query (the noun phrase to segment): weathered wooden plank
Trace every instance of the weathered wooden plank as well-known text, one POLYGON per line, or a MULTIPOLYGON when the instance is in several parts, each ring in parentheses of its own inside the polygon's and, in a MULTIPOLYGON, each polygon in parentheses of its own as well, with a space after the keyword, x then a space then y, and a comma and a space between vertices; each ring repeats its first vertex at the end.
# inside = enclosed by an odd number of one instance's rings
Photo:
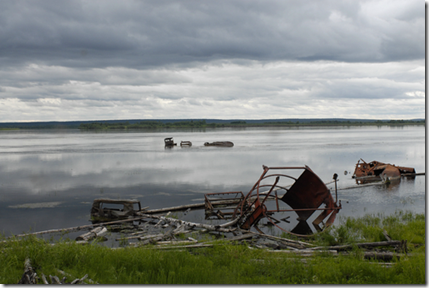
POLYGON ((278 241, 281 241, 287 245, 291 246, 298 249, 302 249, 306 247, 309 247, 314 246, 314 245, 304 242, 296 240, 294 240, 283 238, 278 237, 266 234, 256 233, 257 232, 248 231, 248 233, 252 233, 261 237, 263 237, 278 241))
POLYGON ((236 228, 232 229, 227 229, 225 228, 234 225, 239 219, 237 218, 232 221, 226 223, 221 225, 213 225, 198 223, 185 221, 177 219, 161 216, 145 214, 141 214, 141 216, 145 216, 148 218, 153 218, 166 221, 167 222, 175 223, 181 225, 179 224, 184 224, 188 227, 193 228, 195 227, 202 228, 206 229, 210 231, 229 232, 236 230, 236 228))
POLYGON ((97 227, 86 233, 81 235, 75 238, 77 239, 74 240, 81 241, 88 241, 95 238, 100 237, 106 233, 107 232, 107 228, 103 227, 97 227))
POLYGON ((399 241, 383 241, 381 242, 360 243, 359 243, 347 245, 342 245, 332 246, 322 247, 324 246, 310 248, 310 249, 319 250, 329 249, 330 250, 339 250, 337 251, 344 250, 348 250, 354 248, 352 247, 369 248, 387 246, 393 246, 402 247, 403 242, 399 241))
POLYGON ((134 218, 119 220, 108 222, 99 223, 86 225, 79 226, 67 228, 55 229, 41 231, 37 232, 29 233, 14 235, 14 237, 23 237, 33 235, 39 235, 53 233, 58 233, 76 231, 82 230, 94 227, 97 227, 105 225, 105 226, 113 224, 123 223, 126 222, 131 222, 141 220, 149 217, 137 217, 135 218, 134 218))

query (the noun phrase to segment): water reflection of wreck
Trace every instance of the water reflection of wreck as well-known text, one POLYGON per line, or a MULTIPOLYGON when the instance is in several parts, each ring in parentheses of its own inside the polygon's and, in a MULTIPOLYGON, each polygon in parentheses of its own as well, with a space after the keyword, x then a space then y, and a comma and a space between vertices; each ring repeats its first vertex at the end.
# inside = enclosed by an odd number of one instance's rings
POLYGON ((356 179, 356 184, 361 184, 379 181, 389 182, 394 181, 400 180, 401 176, 414 177, 417 175, 415 169, 410 167, 406 167, 383 163, 378 161, 373 161, 368 163, 361 159, 357 163, 354 173, 352 177, 356 179))

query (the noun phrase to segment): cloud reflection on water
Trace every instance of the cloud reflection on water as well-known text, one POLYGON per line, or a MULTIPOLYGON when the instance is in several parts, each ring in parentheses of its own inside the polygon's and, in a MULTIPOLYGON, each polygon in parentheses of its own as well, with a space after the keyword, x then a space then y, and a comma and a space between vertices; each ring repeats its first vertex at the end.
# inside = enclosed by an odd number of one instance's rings
MULTIPOLYGON (((358 159, 383 161, 398 165, 414 167, 418 173, 425 170, 425 148, 424 127, 411 127, 400 129, 369 127, 361 127, 350 129, 327 128, 309 129, 229 129, 205 132, 131 133, 50 133, 2 134, 4 141, 0 146, 0 200, 1 216, 16 222, 15 226, 3 223, 1 229, 7 231, 19 229, 26 225, 23 215, 48 228, 54 225, 82 224, 83 219, 87 220, 89 205, 93 199, 101 197, 144 199, 145 204, 155 208, 185 204, 201 198, 203 193, 233 191, 242 191, 246 194, 262 173, 262 166, 308 166, 325 182, 330 182, 334 173, 339 175, 339 188, 356 185, 350 175, 344 175, 344 170, 352 173, 358 159), (55 219, 41 224, 47 212, 42 209, 11 211, 6 207, 31 202, 61 201, 65 203, 49 210, 55 219), (182 140, 193 141, 193 146, 189 148, 175 147, 169 150, 163 148, 163 137, 172 136, 177 143, 182 140), (204 147, 203 142, 228 139, 236 144, 233 148, 204 147), (26 142, 22 149, 16 148, 22 140, 26 142), (31 152, 31 142, 36 142, 35 150, 31 152), (68 212, 70 219, 58 221, 57 217, 65 219, 68 212)), ((416 212, 424 208, 424 176, 414 182, 404 181, 396 188, 367 188, 340 191, 339 195, 349 200, 343 204, 342 216, 385 209, 417 207, 416 212)))

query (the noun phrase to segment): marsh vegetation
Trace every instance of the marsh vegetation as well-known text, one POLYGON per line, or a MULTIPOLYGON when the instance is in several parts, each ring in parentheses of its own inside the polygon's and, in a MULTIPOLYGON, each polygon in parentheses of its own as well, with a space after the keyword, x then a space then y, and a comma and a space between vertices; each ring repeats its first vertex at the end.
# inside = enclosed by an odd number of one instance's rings
POLYGON ((6 284, 16 284, 23 274, 25 260, 30 259, 37 275, 68 275, 70 280, 88 274, 89 283, 112 284, 425 284, 425 215, 408 212, 398 211, 393 215, 386 216, 379 214, 355 218, 349 217, 341 218, 338 225, 325 232, 305 241, 317 246, 329 246, 343 244, 355 244, 363 242, 386 240, 386 232, 393 240, 407 240, 408 253, 400 253, 387 262, 364 257, 365 251, 357 246, 344 253, 332 254, 322 250, 307 256, 284 252, 288 250, 254 249, 250 243, 243 243, 216 241, 210 234, 206 234, 206 241, 215 245, 193 249, 158 249, 154 246, 114 248, 99 245, 95 242, 85 245, 80 245, 67 239, 67 235, 61 240, 52 245, 33 236, 21 239, 13 238, 2 241, 0 257, 0 282, 6 284))

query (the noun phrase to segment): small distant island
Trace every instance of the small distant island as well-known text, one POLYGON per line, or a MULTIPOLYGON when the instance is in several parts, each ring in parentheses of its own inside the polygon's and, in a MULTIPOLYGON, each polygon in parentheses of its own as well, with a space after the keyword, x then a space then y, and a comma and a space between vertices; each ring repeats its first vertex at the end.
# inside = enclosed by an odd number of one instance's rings
POLYGON ((234 120, 208 119, 170 119, 148 120, 112 120, 90 121, 67 121, 61 122, 57 121, 43 122, 26 122, 0 123, 0 130, 40 129, 79 129, 83 131, 118 130, 150 130, 173 129, 194 129, 217 128, 223 128, 230 127, 234 128, 257 127, 286 127, 317 126, 392 126, 419 125, 425 125, 425 119, 399 120, 384 120, 362 119, 339 119, 333 118, 331 119, 288 119, 234 120))

